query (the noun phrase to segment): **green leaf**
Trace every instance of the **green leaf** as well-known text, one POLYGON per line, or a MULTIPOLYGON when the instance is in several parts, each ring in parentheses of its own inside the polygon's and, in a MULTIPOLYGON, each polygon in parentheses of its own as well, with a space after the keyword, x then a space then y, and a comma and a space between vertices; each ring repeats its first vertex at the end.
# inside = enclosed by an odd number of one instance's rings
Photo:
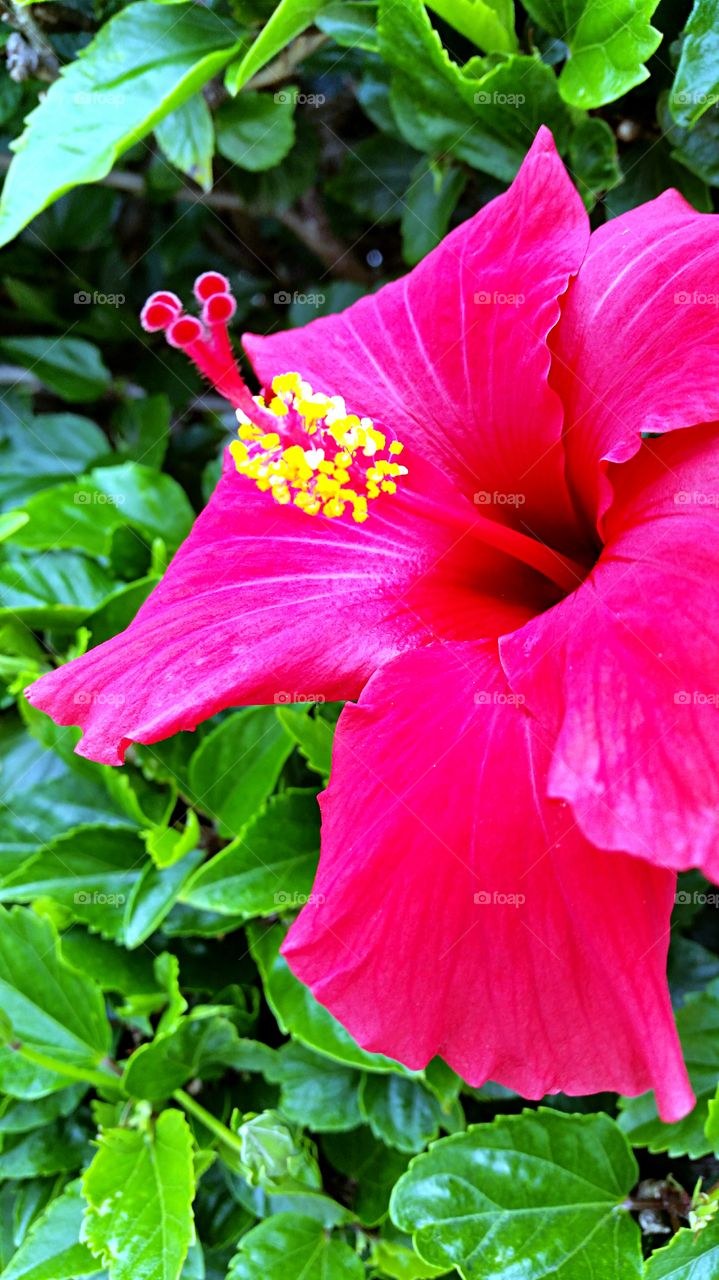
POLYGON ((621 180, 615 135, 607 123, 597 117, 586 117, 579 122, 571 136, 569 152, 569 168, 588 210, 592 209, 602 194, 617 185, 621 180))
POLYGON ((155 1100, 166 1098, 192 1078, 213 1079, 228 1070, 235 1072, 267 1072, 273 1069, 275 1053, 270 1047, 255 1041, 241 1039, 233 1023, 221 1016, 205 1017, 184 1018, 171 1033, 157 1036, 152 1043, 140 1046, 132 1055, 126 1064, 123 1083, 130 1096, 155 1100))
POLYGON ((433 10, 463 35, 486 52, 513 52, 516 48, 517 42, 514 27, 514 0, 427 0, 433 10))
POLYGON ((316 714, 308 714, 312 708, 306 704, 296 704, 292 706, 277 706, 277 715, 286 730, 297 744, 309 767, 324 777, 329 777, 331 765, 333 741, 336 723, 341 707, 337 704, 325 704, 321 710, 318 705, 316 714))
POLYGON ((7 176, 0 205, 0 245, 9 242, 38 212, 77 184, 96 181, 107 175, 118 157, 219 72, 241 47, 237 30, 224 18, 189 3, 168 7, 145 0, 126 7, 103 26, 79 58, 64 68, 59 80, 51 85, 42 103, 29 115, 26 130, 15 145, 16 154, 7 176))
POLYGON ((78 1277, 97 1273, 98 1264, 87 1246, 79 1242, 84 1206, 80 1181, 69 1183, 61 1195, 54 1199, 32 1225, 26 1237, 2 1274, 2 1280, 74 1280, 78 1277))
POLYGON ((662 1123, 658 1116, 653 1093, 646 1093, 638 1097, 621 1099, 619 1125, 634 1146, 647 1146, 652 1152, 667 1151, 671 1156, 686 1155, 696 1159, 712 1150, 712 1142, 705 1134, 709 1102, 713 1098, 719 1076, 719 980, 715 980, 702 992, 688 995, 676 1018, 684 1059, 697 1102, 691 1113, 682 1120, 672 1123, 662 1123))
POLYGON ((101 992, 91 978, 70 968, 63 959, 57 935, 50 922, 25 909, 17 908, 10 911, 0 908, 0 1005, 12 1025, 14 1037, 25 1046, 51 1055, 53 1059, 78 1066, 97 1065, 107 1054, 110 1047, 110 1033, 101 992))
POLYGON ((112 375, 104 363, 97 346, 77 337, 38 337, 4 338, 0 343, 0 352, 8 359, 31 371, 42 383, 62 398, 74 402, 82 402, 96 399, 108 388, 112 375))
POLYGON ((136 883, 130 892, 125 907, 123 926, 123 939, 125 947, 132 949, 140 945, 158 929, 180 895, 188 878, 201 862, 204 855, 202 850, 196 850, 167 868, 158 868, 151 861, 144 866, 136 883))
POLYGON ((383 1277, 389 1277, 393 1280, 428 1280, 446 1274, 446 1268, 436 1268, 422 1260, 412 1249, 394 1241, 378 1238, 373 1241, 371 1257, 372 1262, 378 1269, 383 1277))
POLYGON ((233 96, 274 57, 278 54, 298 35, 313 22, 325 0, 281 0, 252 45, 240 60, 231 65, 226 75, 225 83, 229 93, 233 96))
POLYGON ((288 1119, 318 1133, 342 1132, 354 1129, 362 1122, 358 1093, 360 1078, 358 1073, 316 1053, 300 1043, 290 1041, 281 1047, 274 1062, 267 1072, 267 1078, 281 1085, 280 1110, 288 1119))
POLYGON ((29 1101, 4 1097, 0 1106, 0 1133, 5 1134, 23 1133, 48 1125, 57 1119, 70 1115, 78 1106, 87 1088, 86 1084, 78 1084, 60 1090, 45 1097, 29 1101))
POLYGON ((712 211, 711 196, 706 184, 687 169, 678 159, 673 157, 665 140, 652 142, 640 142, 628 148, 621 158, 622 182, 608 192, 605 201, 608 217, 612 218, 660 195, 668 183, 679 190, 696 209, 705 212, 712 211))
POLYGON ((414 1244, 421 1256, 436 1266, 457 1266, 465 1280, 482 1280, 490 1274, 513 1280, 529 1275, 530 1258, 532 1280, 552 1276, 560 1280, 577 1280, 578 1275, 627 1280, 641 1275, 640 1233, 630 1216, 619 1207, 637 1179, 638 1168, 625 1137, 607 1114, 567 1115, 543 1108, 516 1116, 500 1116, 490 1125, 478 1125, 436 1143, 429 1152, 415 1158, 394 1189, 391 1204, 392 1219, 401 1230, 414 1233, 414 1244))
POLYGON ((615 100, 646 79, 650 75, 643 63, 657 50, 663 34, 651 26, 650 21, 659 0, 560 0, 526 0, 525 6, 531 16, 550 34, 565 42, 569 48, 569 58, 559 78, 559 90, 566 102, 578 107, 593 109, 615 100))
POLYGON ((68 909, 73 916, 108 937, 120 937, 123 926, 123 909, 140 880, 145 851, 142 842, 134 832, 105 826, 86 826, 56 838, 18 865, 8 868, 0 879, 0 902, 31 902, 35 897, 45 896, 68 909))
POLYGON ((302 905, 309 897, 317 863, 319 848, 319 809, 314 791, 290 790, 271 798, 266 812, 258 815, 245 828, 243 834, 197 872, 183 891, 183 900, 194 906, 228 915, 250 917, 268 915, 302 905))
POLYGON ((11 411, 9 399, 5 397, 0 407, 0 508, 5 509, 19 505, 32 494, 48 486, 82 474, 107 452, 107 440, 98 427, 88 419, 74 414, 47 414, 34 417, 25 410, 19 409, 18 415, 11 411))
POLYGON ((373 53, 377 51, 376 21, 377 13, 377 0, 336 0, 332 3, 325 4, 317 16, 315 23, 319 30, 331 37, 339 45, 353 49, 362 49, 373 53))
POLYGON ((214 129, 212 115, 202 94, 196 94, 158 123, 155 129, 157 142, 168 161, 194 181, 206 192, 212 188, 212 163, 214 152, 214 129))
POLYGON ((0 618, 9 616, 19 619, 30 627, 73 631, 93 613, 108 602, 117 591, 117 585, 107 571, 94 561, 83 555, 67 551, 49 552, 41 556, 23 553, 12 546, 6 550, 0 564, 0 618))
POLYGON ((255 172, 268 169, 280 163, 292 148, 295 136, 294 117, 296 90, 288 86, 273 94, 248 92, 220 107, 215 119, 218 151, 226 158, 243 169, 255 172))
POLYGON ((75 1172, 80 1169, 89 1152, 88 1133, 73 1119, 64 1119, 26 1133, 5 1138, 0 1156, 0 1178, 17 1179, 41 1178, 50 1177, 59 1173, 75 1172))
POLYGON ((686 129, 674 123, 670 114, 667 94, 658 99, 657 110, 659 121, 672 148, 671 155, 673 160, 677 161, 699 179, 711 185, 717 185, 719 181, 719 160, 717 156, 719 137, 719 107, 715 106, 705 112, 701 119, 690 129, 686 129))
MULTIPOLYGON (((99 822, 126 827, 130 825, 127 816, 113 804, 95 770, 71 765, 28 735, 18 721, 6 715, 0 724, 0 855, 7 870, 49 843, 56 836, 82 824, 99 822)), ((72 730, 60 730, 71 739, 72 730)))
POLYGON ((228 1280, 288 1280, 288 1259, 294 1276, 315 1280, 364 1280, 365 1269, 357 1254, 342 1240, 331 1236, 316 1220, 289 1213, 277 1213, 248 1232, 242 1239, 228 1271, 228 1280))
MULTIPOLYGON (((169 441, 171 407, 168 397, 162 393, 126 401, 119 408, 112 421, 113 430, 118 436, 117 451, 120 455, 158 470, 162 465, 169 441)), ((80 468, 75 474, 79 474, 86 468, 80 468)), ((166 119, 174 119, 174 114, 166 119)))
POLYGON ((418 1152, 438 1136, 443 1114, 439 1101, 419 1083, 405 1077, 391 1074, 364 1076, 360 1091, 360 1107, 363 1119, 367 1121, 376 1137, 387 1145, 408 1153, 418 1152))
POLYGON ((708 108, 719 102, 719 0, 694 0, 689 20, 684 30, 680 58, 670 96, 670 109, 677 124, 687 127, 694 125, 708 108))
POLYGON ((388 144, 388 140, 382 135, 373 135, 344 151, 339 172, 326 183, 326 190, 333 199, 347 205, 361 217, 383 226, 400 218, 404 205, 403 196, 415 170, 418 158, 416 150, 401 143, 388 144))
POLYGON ((62 954, 74 968, 89 972, 103 991, 115 992, 127 997, 137 995, 148 996, 154 999, 158 1008, 163 1003, 162 990, 153 973, 152 957, 146 950, 132 953, 75 925, 62 936, 62 954))
POLYGON ((355 1212, 364 1226, 371 1227, 377 1226, 386 1217, 393 1187, 408 1166, 408 1157, 399 1152, 388 1148, 375 1138, 368 1127, 362 1127, 347 1135, 329 1134, 322 1139, 322 1148, 333 1167, 350 1179, 355 1188, 352 1203, 355 1212))
POLYGON ((282 1031, 293 1036, 321 1054, 351 1066, 370 1071, 397 1071, 406 1074, 406 1069, 392 1060, 381 1055, 367 1053, 359 1047, 350 1035, 293 975, 278 950, 285 932, 281 924, 268 928, 250 925, 247 931, 253 957, 261 972, 266 998, 282 1031))
POLYGON ((188 810, 185 827, 181 830, 175 827, 158 826, 144 833, 148 853, 158 868, 165 868, 173 865, 195 849, 200 842, 200 825, 194 810, 188 810))
POLYGON ((415 265, 440 242, 447 230, 451 216, 461 196, 467 181, 466 175, 459 168, 449 167, 442 172, 423 158, 413 172, 411 184, 405 194, 401 223, 403 255, 404 261, 411 266, 415 265))
POLYGON ((715 1280, 719 1270, 719 1223, 716 1219, 697 1232, 690 1229, 680 1229, 667 1246, 655 1250, 646 1262, 644 1275, 646 1280, 715 1280))
POLYGON ((83 1178, 83 1189, 88 1205, 83 1227, 83 1239, 108 1270, 111 1280, 178 1280, 193 1234, 192 1204, 194 1189, 191 1134, 184 1116, 177 1110, 166 1110, 146 1129, 115 1128, 101 1132, 98 1151, 83 1178))
POLYGON ((542 122, 552 127, 559 150, 565 150, 570 126, 569 112, 559 96, 555 72, 536 58, 510 54, 479 76, 466 74, 451 60, 429 21, 422 0, 379 0, 379 43, 381 55, 391 71, 390 101, 396 121, 405 139, 418 149, 439 159, 449 154, 503 181, 511 182, 525 156, 528 136, 533 136, 542 122))
POLYGON ((221 836, 231 837, 239 834, 247 822, 255 816, 273 790, 281 770, 293 747, 292 741, 279 722, 272 707, 258 707, 244 710, 227 717, 208 733, 194 753, 190 764, 189 777, 192 803, 217 821, 221 836))
POLYGON ((112 550, 115 531, 127 524, 150 540, 159 536, 175 549, 187 535, 193 523, 194 513, 186 495, 174 479, 135 462, 126 462, 117 466, 98 468, 76 481, 49 488, 30 498, 23 507, 30 520, 15 536, 15 544, 39 550, 51 548, 77 548, 97 556, 108 556, 112 550))

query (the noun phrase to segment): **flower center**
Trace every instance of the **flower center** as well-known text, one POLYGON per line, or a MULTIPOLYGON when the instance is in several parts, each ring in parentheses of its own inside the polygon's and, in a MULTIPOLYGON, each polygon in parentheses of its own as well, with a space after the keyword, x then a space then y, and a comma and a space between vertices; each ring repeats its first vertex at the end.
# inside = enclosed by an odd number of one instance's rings
POLYGON ((368 518, 368 504, 383 493, 396 493, 398 479, 408 472, 397 460, 404 446, 375 427, 371 418, 348 414, 343 398, 315 393, 297 372, 276 376, 272 382, 273 395, 267 407, 262 395, 255 398, 260 409, 266 408, 278 419, 276 432, 257 425, 238 408, 239 438, 229 446, 239 473, 253 480, 261 491, 269 491, 275 501, 282 505, 292 503, 308 515, 322 514, 335 519, 346 514, 359 524, 368 518))
POLYGON ((239 474, 252 480, 282 506, 291 503, 306 514, 351 519, 360 524, 368 518, 368 504, 381 495, 395 493, 398 479, 408 472, 397 460, 404 446, 368 418, 349 413, 342 397, 315 393, 298 373, 286 373, 273 378, 269 405, 263 395, 253 396, 243 380, 233 354, 227 327, 237 308, 227 277, 209 270, 196 279, 193 292, 201 308, 201 318, 186 313, 178 296, 168 291, 157 292, 148 299, 141 314, 141 323, 147 332, 164 331, 169 345, 184 350, 199 370, 234 407, 239 424, 238 439, 229 446, 239 474))

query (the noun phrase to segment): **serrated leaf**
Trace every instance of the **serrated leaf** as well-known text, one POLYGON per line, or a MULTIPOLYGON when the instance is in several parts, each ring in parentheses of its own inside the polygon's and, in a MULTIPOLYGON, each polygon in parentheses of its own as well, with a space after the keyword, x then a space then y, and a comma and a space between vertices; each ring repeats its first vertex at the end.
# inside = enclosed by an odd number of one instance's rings
POLYGON ((32 494, 47 486, 81 474, 108 451, 107 440, 99 428, 88 419, 74 414, 47 414, 32 416, 21 404, 14 411, 10 398, 5 396, 0 407, 0 508, 5 509, 18 505, 32 494))
POLYGON ((212 188, 212 164, 215 138, 212 115, 202 94, 195 94, 158 124, 155 129, 155 135, 159 146, 169 162, 199 185, 205 192, 212 188))
POLYGON ((182 859, 197 847, 200 837, 200 825, 194 810, 188 810, 184 829, 162 826, 155 827, 144 833, 148 853, 158 868, 168 867, 182 859))
POLYGON ((40 1128, 4 1139, 0 1160, 0 1178, 16 1179, 45 1178, 58 1174, 78 1171, 88 1156, 89 1150, 89 1134, 73 1118, 59 1120, 40 1128))
POLYGON ((288 86, 272 94, 253 92, 244 93, 235 100, 223 104, 216 114, 215 122, 218 151, 234 164, 245 170, 256 172, 268 169, 280 163, 292 148, 295 136, 294 115, 296 90, 288 86))
POLYGON ((658 4, 658 0, 560 0, 527 0, 525 6, 531 16, 550 34, 565 42, 569 48, 569 58, 560 75, 559 90, 566 102, 578 107, 593 109, 613 101, 648 78, 649 73, 643 63, 657 50, 662 38, 662 33, 651 26, 650 20, 658 4))
POLYGON ((267 1071, 267 1078, 281 1085, 280 1110, 288 1119, 318 1133, 343 1132, 355 1129, 363 1122, 359 1107, 359 1092, 360 1076, 357 1072, 315 1053, 303 1044, 291 1041, 280 1048, 274 1061, 267 1071))
POLYGON ((233 96, 292 40, 311 24, 325 0, 280 0, 267 22, 249 49, 240 60, 231 65, 226 75, 225 83, 229 93, 233 96))
POLYGON ((568 109, 559 96, 555 72, 536 58, 511 54, 479 75, 467 74, 449 57, 420 0, 379 0, 379 47, 384 61, 391 70, 390 100, 394 117, 404 138, 419 150, 439 159, 451 155, 503 181, 511 181, 525 156, 528 135, 533 136, 542 122, 551 127, 560 151, 566 149, 570 123, 568 109))
POLYGON ((371 1258, 372 1262, 379 1270, 383 1277, 388 1277, 392 1280, 431 1280, 447 1273, 445 1268, 436 1268, 422 1260, 412 1249, 394 1241, 380 1238, 373 1240, 371 1258))
POLYGON ((715 1280, 719 1270, 719 1223, 716 1219, 698 1232, 688 1229, 679 1230, 666 1247, 656 1249, 647 1260, 645 1268, 645 1280, 715 1280))
POLYGON ((168 1034, 159 1036, 150 1044, 140 1046, 126 1063, 123 1085, 131 1096, 153 1100, 166 1098, 192 1078, 212 1079, 228 1070, 236 1072, 266 1072, 272 1069, 275 1053, 270 1047, 256 1041, 240 1039, 235 1025, 223 1017, 187 1018, 168 1034))
POLYGON ((80 338, 47 336, 49 337, 19 337, 5 338, 0 341, 0 352, 9 360, 31 371, 45 385, 63 399, 74 402, 90 401, 99 397, 109 386, 111 373, 104 363, 97 346, 80 338))
POLYGON ((352 49, 362 49, 373 53, 377 51, 376 21, 377 15, 377 0, 336 0, 332 3, 325 4, 318 14, 315 23, 319 30, 331 37, 337 44, 352 49))
POLYGON ((2 1274, 2 1280, 74 1280, 78 1277, 95 1274, 98 1267, 97 1261, 86 1245, 79 1242, 84 1207, 80 1181, 69 1184, 61 1195, 54 1199, 32 1225, 27 1235, 2 1274))
POLYGON ((604 1113, 585 1116, 567 1115, 543 1108, 516 1116, 500 1116, 490 1125, 475 1125, 465 1133, 440 1140, 426 1153, 415 1158, 394 1189, 391 1204, 392 1219, 400 1229, 412 1233, 417 1252, 433 1265, 456 1266, 465 1280, 483 1280, 488 1275, 502 1276, 502 1280, 523 1280, 531 1272, 532 1280, 552 1276, 560 1280, 615 1280, 641 1276, 642 1264, 639 1229, 621 1205, 636 1180, 638 1170, 628 1143, 615 1123, 604 1113))
POLYGON ((486 52, 513 52, 517 44, 514 28, 514 0, 427 0, 432 9, 459 32, 486 52))
POLYGON ((404 261, 411 266, 415 265, 440 242, 447 230, 451 216, 461 196, 467 181, 466 174, 457 168, 450 167, 441 172, 425 160, 421 160, 413 172, 410 185, 405 194, 401 222, 403 254, 404 261))
POLYGON ((200 863, 204 855, 201 849, 184 856, 181 862, 177 862, 168 867, 160 868, 149 862, 142 867, 140 875, 129 893, 125 906, 122 930, 124 945, 129 949, 136 948, 158 929, 180 895, 187 880, 200 863))
POLYGON ((192 1137, 184 1116, 178 1110, 164 1110, 147 1129, 116 1128, 101 1132, 95 1157, 83 1177, 83 1191, 88 1205, 81 1237, 109 1271, 110 1280, 178 1280, 193 1234, 192 1202, 195 1186, 192 1156, 192 1137))
POLYGON ((195 516, 185 493, 171 477, 134 462, 126 462, 117 466, 98 468, 74 482, 48 488, 28 500, 23 508, 30 519, 14 538, 17 545, 35 549, 78 548, 94 555, 107 556, 111 553, 115 531, 124 525, 130 525, 149 540, 161 535, 173 549, 187 536, 195 516))
POLYGON ((50 1124, 57 1119, 70 1115, 78 1106, 87 1088, 83 1083, 62 1089, 45 1097, 29 1101, 4 1097, 0 1106, 0 1134, 25 1133, 50 1124))
POLYGON ((0 902, 30 902, 41 895, 50 898, 67 909, 75 917, 106 936, 119 937, 123 927, 123 910, 141 876, 145 849, 138 835, 132 831, 102 826, 86 826, 56 838, 18 865, 10 866, 0 878, 0 902))
POLYGON ((293 706, 277 706, 277 715, 286 730, 297 744, 309 767, 326 778, 330 773, 333 741, 336 723, 340 708, 339 704, 325 705, 323 711, 318 710, 317 715, 308 714, 310 708, 297 703, 293 706))
POLYGON ((322 1148, 333 1167, 346 1175, 354 1186, 352 1206, 363 1225, 369 1227, 375 1227, 386 1218, 392 1189, 408 1166, 408 1157, 395 1149, 388 1148, 374 1137, 369 1128, 365 1126, 347 1134, 328 1134, 322 1138, 322 1148))
POLYGON ((10 911, 0 908, 0 1004, 11 1023, 15 1038, 31 1048, 48 1053, 55 1059, 80 1066, 97 1064, 107 1055, 110 1045, 110 1031, 100 990, 89 977, 70 968, 63 959, 57 935, 50 923, 26 909, 16 908, 10 911))
POLYGON ((709 108, 719 102, 719 0, 694 0, 690 16, 683 33, 681 54, 669 100, 672 114, 678 124, 687 127, 694 125, 709 108))
POLYGON ((280 772, 294 745, 270 707, 255 707, 233 714, 220 722, 203 740, 193 755, 189 770, 191 797, 195 805, 217 821, 220 833, 227 838, 238 835, 247 822, 255 816, 273 790, 280 772))
POLYGON ((251 1230, 242 1238, 237 1253, 230 1263, 227 1280, 256 1280, 261 1276, 263 1280, 288 1280, 287 1264, 289 1258, 296 1277, 305 1276, 314 1280, 364 1280, 365 1269, 357 1254, 342 1240, 331 1236, 317 1221, 288 1213, 277 1213, 251 1230))
MULTIPOLYGON (((6 550, 0 563, 0 617, 14 617, 35 629, 50 628, 60 631, 73 631, 92 614, 112 599, 118 588, 111 575, 95 561, 83 555, 68 551, 49 552, 41 557, 12 547, 6 550)), ((29 518, 22 513, 23 520, 14 533, 23 528, 29 518)))
POLYGON ((702 992, 688 995, 676 1018, 684 1059, 697 1102, 689 1115, 674 1123, 662 1123, 658 1116, 653 1093, 646 1093, 634 1098, 620 1098, 619 1126, 634 1146, 646 1146, 653 1152, 666 1151, 673 1156, 684 1154, 696 1159, 712 1150, 712 1144, 705 1134, 709 1101, 714 1095, 719 1075, 719 980, 715 980, 702 992))
POLYGON ((184 901, 194 906, 228 915, 248 918, 281 912, 303 904, 310 894, 319 852, 319 809, 315 792, 291 789, 270 799, 266 812, 258 815, 246 827, 243 834, 202 867, 187 884, 182 895, 184 901))
POLYGON ((438 1135, 443 1114, 439 1101, 418 1082, 394 1074, 364 1076, 360 1091, 360 1106, 362 1117, 369 1125, 376 1137, 387 1145, 407 1153, 419 1152, 438 1135))
POLYGON ((15 144, 16 155, 6 178, 0 209, 0 245, 9 242, 39 211, 76 185, 103 179, 119 156, 219 72, 242 47, 237 29, 226 19, 190 4, 167 7, 145 0, 126 7, 104 24, 80 57, 64 68, 61 77, 50 87, 42 103, 28 117, 26 130, 15 144))

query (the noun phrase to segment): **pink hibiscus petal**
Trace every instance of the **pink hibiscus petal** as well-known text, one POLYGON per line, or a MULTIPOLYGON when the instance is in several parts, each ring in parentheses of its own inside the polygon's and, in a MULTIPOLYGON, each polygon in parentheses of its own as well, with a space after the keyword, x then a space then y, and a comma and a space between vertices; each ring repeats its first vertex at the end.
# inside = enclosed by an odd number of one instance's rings
POLYGON ((719 630, 716 577, 719 560, 719 430, 713 425, 646 442, 632 461, 608 471, 616 497, 606 517, 607 547, 591 577, 572 596, 501 642, 502 660, 511 685, 556 740, 548 792, 569 801, 586 836, 602 848, 629 851, 662 866, 678 869, 698 867, 719 882, 719 630))
POLYGON ((662 433, 715 420, 719 415, 719 380, 716 376, 719 336, 719 218, 697 212, 675 191, 671 191, 613 220, 593 233, 586 259, 563 300, 561 320, 549 339, 553 355, 550 383, 561 396, 566 412, 565 443, 570 481, 592 524, 604 514, 611 497, 606 477, 606 463, 626 461, 639 449, 641 432, 662 433))
POLYGON ((247 333, 242 340, 262 382, 268 385, 275 373, 296 369, 319 391, 342 395, 355 409, 388 423, 401 441, 414 446, 485 506, 494 519, 512 524, 570 552, 579 531, 564 477, 561 403, 546 383, 550 364, 547 335, 559 316, 559 298, 585 254, 589 236, 586 214, 557 154, 549 131, 542 127, 510 190, 455 230, 407 276, 362 299, 342 313, 318 319, 303 328, 263 337, 247 333))
POLYGON ((487 549, 471 532, 477 514, 471 504, 416 458, 400 493, 377 498, 371 518, 363 526, 307 515, 295 508, 279 506, 238 474, 228 457, 221 483, 164 577, 126 631, 37 681, 28 691, 28 699, 60 724, 81 724, 84 734, 78 753, 106 763, 121 763, 129 742, 151 743, 194 725, 228 706, 316 696, 332 699, 355 698, 373 671, 405 648, 443 637, 496 634, 525 620, 527 597, 543 608, 558 594, 545 580, 507 556, 487 549))
POLYGON ((559 1090, 575 1095, 613 1089, 632 1095, 654 1087, 665 1120, 681 1118, 693 1105, 668 999, 665 968, 675 877, 629 856, 601 854, 582 837, 567 805, 545 798, 550 751, 536 735, 532 720, 508 689, 493 643, 437 645, 402 656, 372 679, 357 705, 346 707, 338 725, 331 782, 323 798, 323 851, 312 898, 291 929, 282 949, 292 969, 365 1048, 385 1053, 418 1070, 438 1053, 471 1084, 495 1080, 531 1099, 559 1090))

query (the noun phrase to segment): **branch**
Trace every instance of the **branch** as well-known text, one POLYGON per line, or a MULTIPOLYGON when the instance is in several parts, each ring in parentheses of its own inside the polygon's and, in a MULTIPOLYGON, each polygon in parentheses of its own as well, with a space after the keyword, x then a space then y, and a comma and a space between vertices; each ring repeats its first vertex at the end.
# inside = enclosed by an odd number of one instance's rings
POLYGON ((0 6, 4 11, 3 20, 13 26, 15 30, 6 43, 6 64, 10 78, 20 83, 31 76, 46 81, 55 80, 59 73, 59 62, 53 50, 29 9, 23 7, 14 0, 0 0, 0 6))

